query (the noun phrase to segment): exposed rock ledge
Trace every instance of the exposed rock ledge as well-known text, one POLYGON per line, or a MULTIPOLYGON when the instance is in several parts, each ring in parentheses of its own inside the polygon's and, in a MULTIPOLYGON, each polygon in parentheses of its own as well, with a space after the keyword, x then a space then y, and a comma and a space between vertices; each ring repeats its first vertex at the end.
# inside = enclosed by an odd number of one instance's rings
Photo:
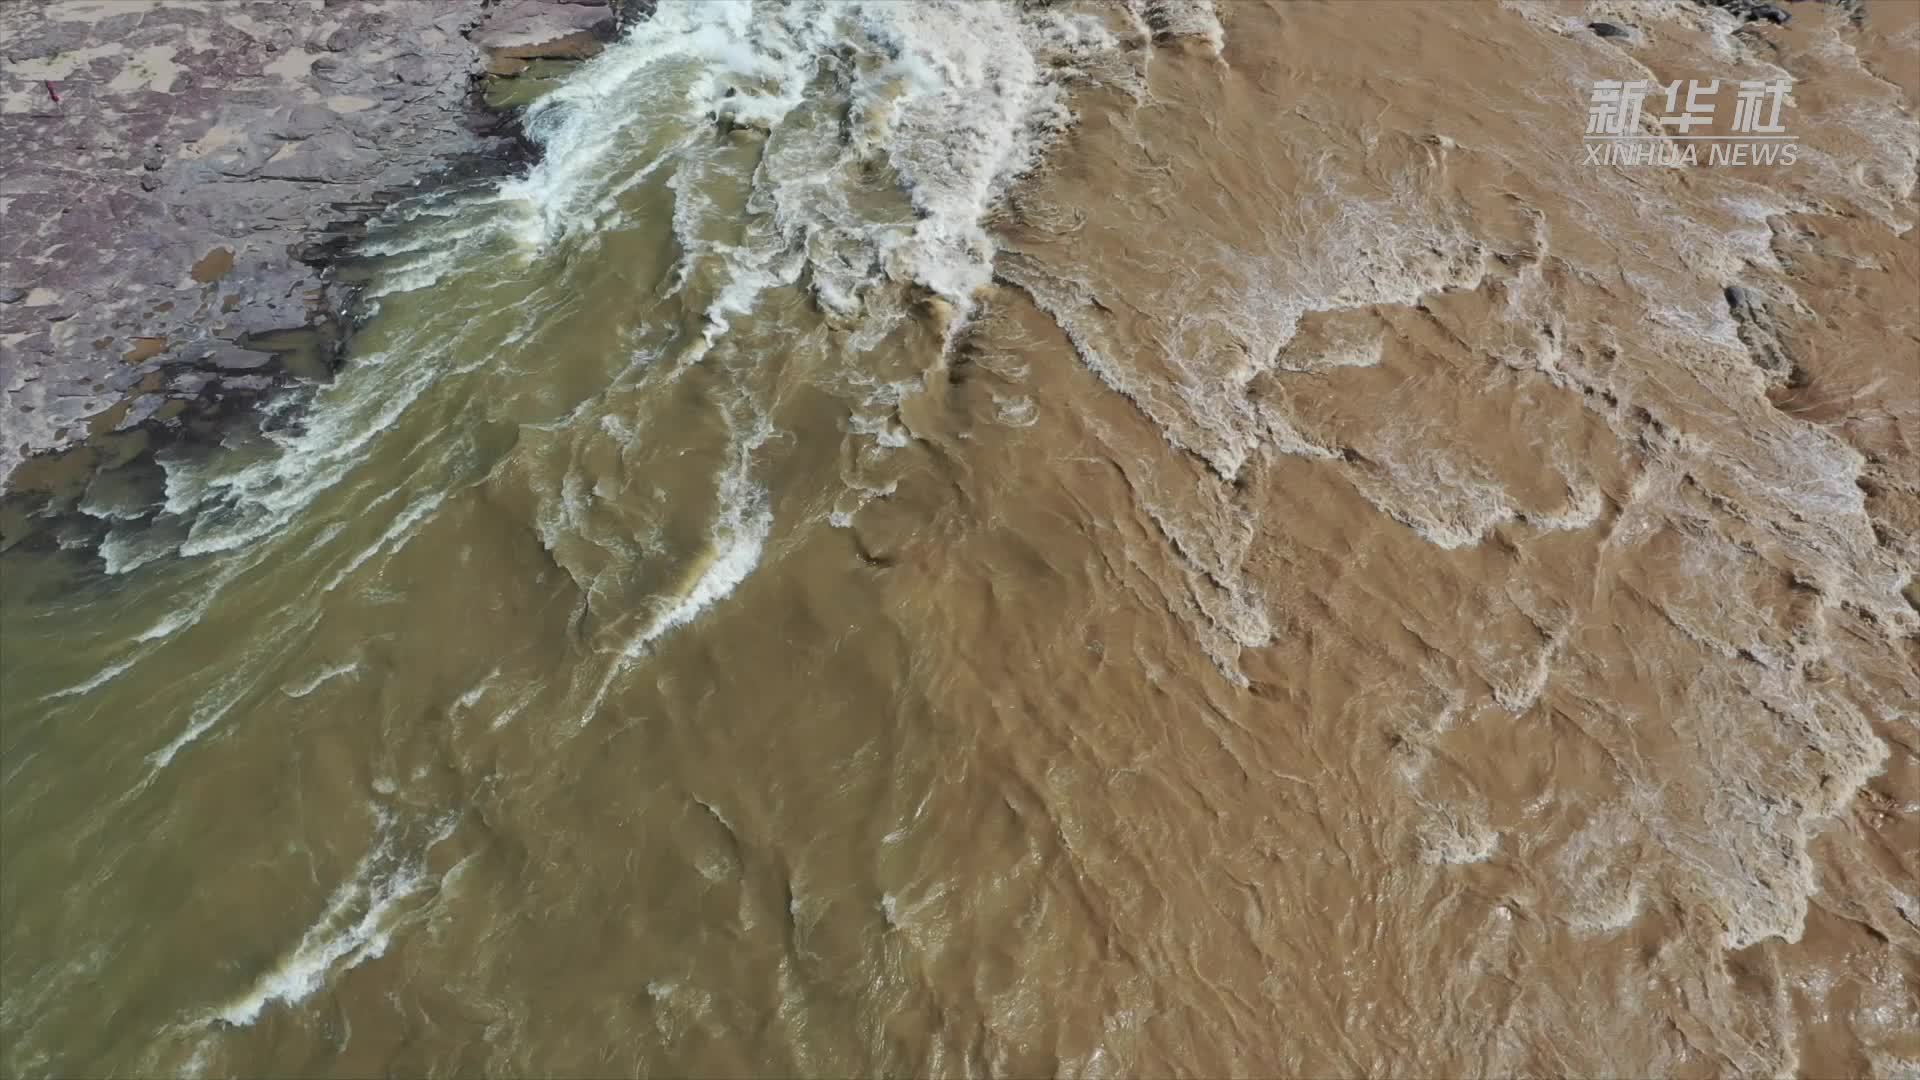
POLYGON ((240 406, 292 379, 326 374, 347 296, 325 273, 325 253, 397 193, 436 175, 510 166, 524 151, 510 122, 498 122, 477 109, 477 81, 515 76, 532 60, 588 57, 652 0, 49 0, 0 8, 0 440, 0 490, 33 486, 22 460, 142 427, 155 430, 240 406))

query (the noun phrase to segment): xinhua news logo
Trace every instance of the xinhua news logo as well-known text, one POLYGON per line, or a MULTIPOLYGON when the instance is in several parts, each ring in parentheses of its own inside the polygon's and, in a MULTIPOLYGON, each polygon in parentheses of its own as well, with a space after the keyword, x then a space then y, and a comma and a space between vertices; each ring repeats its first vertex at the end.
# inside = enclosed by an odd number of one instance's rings
POLYGON ((1787 79, 1731 83, 1733 108, 1724 128, 1716 123, 1724 95, 1720 79, 1710 80, 1677 80, 1665 85, 1648 80, 1597 80, 1593 85, 1584 141, 1586 164, 1607 166, 1794 165, 1798 155, 1797 141, 1781 120, 1791 83, 1787 79))

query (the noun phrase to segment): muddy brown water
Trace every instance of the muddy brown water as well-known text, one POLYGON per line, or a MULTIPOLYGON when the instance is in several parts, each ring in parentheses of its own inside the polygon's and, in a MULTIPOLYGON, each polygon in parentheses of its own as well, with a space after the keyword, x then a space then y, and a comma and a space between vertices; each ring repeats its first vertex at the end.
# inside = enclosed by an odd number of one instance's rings
POLYGON ((535 109, 546 163, 496 191, 417 199, 371 240, 367 321, 342 372, 299 417, 215 454, 169 450, 139 484, 102 473, 78 505, 114 525, 99 551, 23 545, 2 555, 0 1021, 8 1074, 992 1075, 1913 1075, 1920 1067, 1920 607, 1920 231, 1920 5, 1797 6, 1790 27, 1749 29, 1694 5, 1583 4, 670 6, 535 109), (1784 76, 1800 160, 1770 167, 1589 166, 1581 148, 1593 80, 1784 76), (1626 44, 1586 30, 1598 18, 1635 28, 1626 44))

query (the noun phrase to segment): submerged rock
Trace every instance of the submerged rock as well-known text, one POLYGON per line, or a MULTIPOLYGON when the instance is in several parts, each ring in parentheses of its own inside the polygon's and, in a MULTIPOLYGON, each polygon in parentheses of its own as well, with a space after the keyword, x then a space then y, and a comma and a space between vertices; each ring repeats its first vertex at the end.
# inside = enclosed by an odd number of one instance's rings
POLYGON ((1729 311, 1735 322, 1737 334, 1753 362, 1770 383, 1795 387, 1805 381, 1805 375, 1784 336, 1783 329, 1766 301, 1752 290, 1739 284, 1728 284, 1723 291, 1729 311))
MULTIPOLYGON (((1787 24, 1791 19, 1790 13, 1777 5, 1763 0, 1696 0, 1701 4, 1722 9, 1737 17, 1750 22, 1763 21, 1778 25, 1787 24)), ((1852 5, 1852 15, 1856 22, 1861 17, 1856 5, 1852 5)))

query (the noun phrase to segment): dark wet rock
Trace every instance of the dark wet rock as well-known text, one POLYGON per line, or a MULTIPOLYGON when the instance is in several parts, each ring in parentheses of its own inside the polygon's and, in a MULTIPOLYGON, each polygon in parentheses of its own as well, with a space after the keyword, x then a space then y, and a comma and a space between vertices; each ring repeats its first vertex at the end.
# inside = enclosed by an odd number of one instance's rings
POLYGON ((260 177, 311 183, 341 185, 368 180, 382 169, 381 155, 371 143, 362 143, 346 130, 333 129, 300 141, 283 144, 257 172, 260 177))
POLYGON ((490 11, 485 26, 471 35, 472 42, 497 56, 518 58, 583 59, 599 52, 604 41, 614 32, 617 17, 605 4, 550 3, 545 0, 506 0, 490 11))
MULTIPOLYGON (((1699 4, 1720 9, 1748 22, 1766 22, 1778 25, 1786 24, 1792 18, 1789 12, 1768 0, 1696 0, 1699 4)), ((1862 14, 1857 0, 1836 0, 1837 5, 1849 8, 1851 16, 1856 23, 1861 20, 1862 14)))
MULTIPOLYGON (((262 357, 231 345, 242 337, 304 324, 343 325, 353 288, 325 268, 392 197, 454 167, 471 177, 475 163, 503 169, 527 158, 515 132, 475 109, 474 84, 502 49, 527 58, 592 55, 617 23, 652 5, 625 0, 435 0, 431 2, 222 0, 192 7, 0 2, 0 109, 7 131, 0 153, 9 203, 0 241, 0 279, 18 283, 0 293, 0 491, 24 456, 66 448, 86 437, 87 420, 123 402, 147 376, 187 355, 262 357), (168 353, 134 362, 91 344, 107 338, 165 340, 168 353), (228 249, 233 260, 217 281, 197 281, 192 269, 215 249, 228 249), (60 97, 56 104, 41 81, 47 71, 60 97)), ((192 391, 261 393, 276 381, 237 361, 212 364, 192 391)))
POLYGON ((626 29, 652 16, 657 8, 658 0, 611 0, 611 6, 614 10, 621 29, 626 29))
POLYGON ((564 0, 558 5, 542 0, 507 0, 490 10, 486 26, 472 37, 486 53, 483 101, 488 108, 501 111, 525 108, 555 88, 573 66, 598 54, 628 21, 619 0, 604 3, 599 0, 564 0))
POLYGON ((1805 383, 1806 377, 1786 339, 1783 328, 1766 299, 1754 290, 1738 284, 1730 284, 1722 290, 1730 312, 1736 324, 1737 334, 1754 363, 1772 384, 1777 386, 1796 387, 1805 383))
POLYGON ((195 361, 198 366, 223 371, 251 371, 266 367, 274 360, 271 353, 251 350, 235 347, 220 347, 210 351, 195 361))
POLYGON ((771 121, 765 117, 748 113, 743 114, 739 106, 729 104, 723 106, 713 114, 720 133, 727 134, 742 131, 756 131, 762 134, 771 134, 771 121))
POLYGON ((1615 24, 1606 22, 1594 22, 1588 24, 1589 29, 1598 36, 1604 38, 1625 38, 1631 36, 1631 31, 1615 24))
POLYGON ((126 413, 114 430, 123 431, 136 427, 154 416, 166 403, 168 399, 163 394, 147 393, 135 398, 130 405, 126 413))
POLYGON ((352 25, 337 28, 326 34, 320 45, 329 52, 347 52, 366 39, 363 31, 352 25))
POLYGON ((339 114, 325 106, 309 103, 302 103, 280 110, 268 130, 268 134, 283 140, 298 140, 308 138, 329 130, 338 130, 339 114))

